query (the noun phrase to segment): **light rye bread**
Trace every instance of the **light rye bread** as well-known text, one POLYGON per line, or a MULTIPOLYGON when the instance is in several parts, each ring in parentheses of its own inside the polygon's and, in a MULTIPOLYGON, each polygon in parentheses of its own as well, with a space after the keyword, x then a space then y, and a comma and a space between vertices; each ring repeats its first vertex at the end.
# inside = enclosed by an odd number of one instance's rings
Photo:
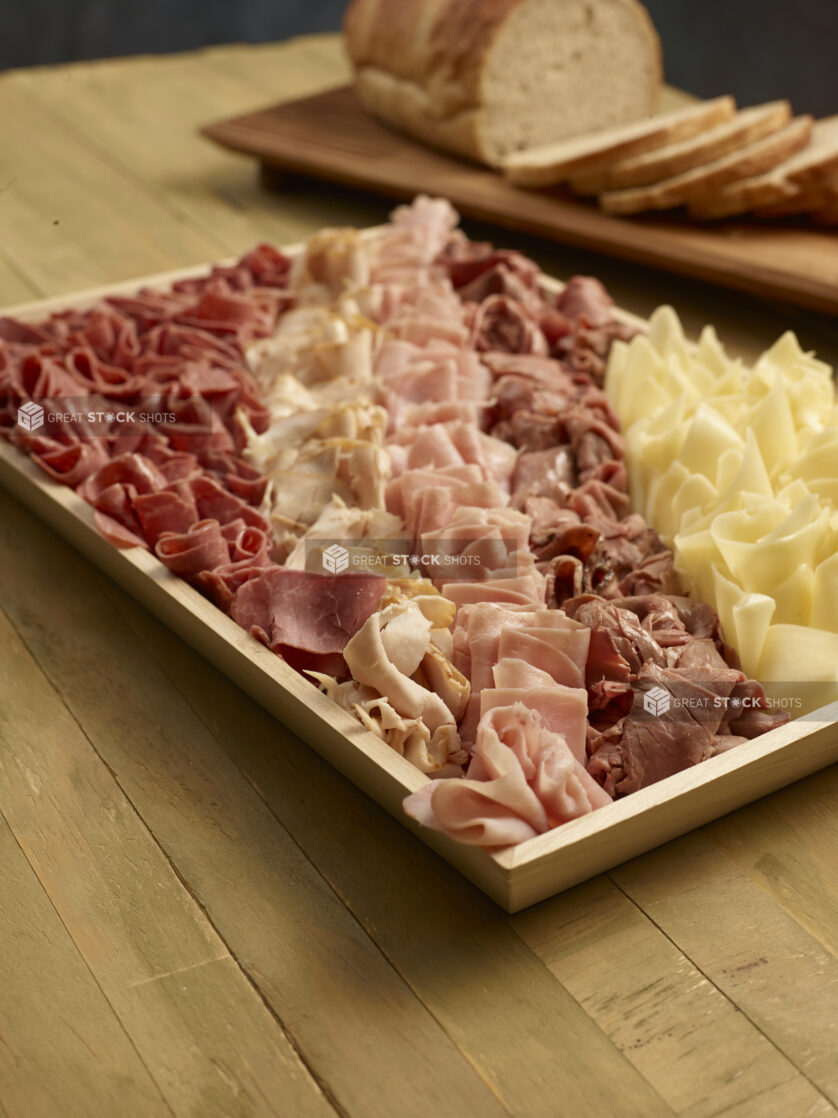
POLYGON ((629 214, 652 210, 670 209, 705 197, 731 182, 761 174, 796 153, 808 143, 813 121, 811 116, 797 117, 781 130, 722 158, 685 173, 649 186, 606 192, 598 196, 600 205, 606 212, 616 214, 629 214))
POLYGON ((345 41, 356 71, 356 90, 365 107, 383 120, 427 142, 496 166, 508 152, 650 115, 656 107, 662 79, 660 45, 648 14, 637 0, 352 0, 344 21, 345 41))
POLYGON ((800 158, 786 173, 787 179, 799 185, 805 186, 831 182, 838 177, 838 114, 815 121, 810 146, 804 154, 808 158, 800 158))
POLYGON ((669 178, 710 162, 781 129, 791 120, 791 107, 788 101, 778 101, 741 110, 730 120, 690 138, 632 158, 618 161, 602 172, 571 179, 570 186, 579 194, 596 194, 608 190, 647 185, 669 178))
POLYGON ((838 191, 832 197, 831 201, 827 202, 824 206, 812 212, 812 220, 820 224, 838 226, 838 191))
POLYGON ((578 138, 544 145, 509 156, 504 163, 504 173, 513 181, 522 185, 541 186, 554 185, 581 174, 598 173, 616 160, 642 153, 688 138, 731 118, 735 112, 735 101, 729 95, 661 115, 598 131, 578 138))
POLYGON ((829 199, 829 194, 821 190, 806 189, 788 184, 792 192, 781 199, 770 204, 755 207, 754 211, 757 217, 776 218, 794 216, 811 212, 827 204, 829 199))
POLYGON ((810 214, 829 209, 838 204, 838 172, 834 178, 805 186, 794 185, 795 194, 771 206, 758 208, 755 213, 761 217, 782 217, 805 213, 810 214))
POLYGON ((731 216, 767 207, 778 207, 787 214, 819 208, 831 177, 838 174, 838 117, 830 117, 815 122, 812 128, 809 143, 800 151, 763 174, 738 180, 698 199, 690 206, 690 215, 700 219, 712 219, 731 216))

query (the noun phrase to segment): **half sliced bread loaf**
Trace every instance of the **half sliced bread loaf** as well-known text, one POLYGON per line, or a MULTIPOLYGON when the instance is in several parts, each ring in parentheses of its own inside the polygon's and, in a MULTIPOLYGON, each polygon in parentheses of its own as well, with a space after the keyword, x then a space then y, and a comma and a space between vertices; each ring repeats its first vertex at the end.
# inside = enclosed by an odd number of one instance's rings
POLYGON ((596 194, 609 190, 648 185, 704 165, 776 131, 785 126, 791 119, 791 107, 788 101, 777 101, 739 111, 732 119, 687 139, 632 158, 620 160, 604 171, 570 179, 570 185, 577 193, 596 194))
POLYGON ((510 155, 503 162, 504 173, 513 181, 522 185, 545 186, 560 183, 582 173, 598 172, 617 160, 645 152, 688 138, 731 118, 736 111, 733 97, 725 96, 661 115, 597 131, 574 139, 544 145, 510 155))
POLYGON ((615 214, 629 214, 652 210, 670 209, 703 197, 734 181, 762 174, 802 149, 809 142, 813 121, 812 116, 800 116, 773 134, 703 166, 648 186, 605 192, 599 196, 600 205, 607 212, 615 214))
POLYGON ((344 21, 345 41, 356 71, 356 91, 365 108, 387 122, 432 144, 496 166, 511 152, 647 116, 656 109, 662 78, 660 43, 646 9, 635 0, 351 0, 344 21))
POLYGON ((700 219, 713 219, 732 216, 767 207, 775 207, 779 215, 816 209, 823 198, 825 184, 838 174, 838 115, 814 122, 809 142, 802 150, 762 174, 740 179, 695 200, 690 206, 690 215, 700 219))

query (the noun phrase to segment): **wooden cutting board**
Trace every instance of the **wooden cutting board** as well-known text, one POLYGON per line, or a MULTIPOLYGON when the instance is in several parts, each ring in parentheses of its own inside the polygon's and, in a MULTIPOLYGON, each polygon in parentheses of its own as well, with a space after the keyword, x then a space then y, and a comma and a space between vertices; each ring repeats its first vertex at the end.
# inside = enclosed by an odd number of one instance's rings
POLYGON ((202 133, 226 147, 258 158, 263 165, 362 188, 397 199, 409 199, 420 191, 448 197, 463 215, 768 297, 831 313, 838 313, 838 230, 822 229, 803 223, 735 221, 702 227, 674 217, 615 218, 601 213, 593 204, 568 197, 559 190, 531 191, 512 186, 495 172, 432 150, 383 127, 364 112, 350 87, 343 87, 293 102, 287 102, 206 126, 202 133))

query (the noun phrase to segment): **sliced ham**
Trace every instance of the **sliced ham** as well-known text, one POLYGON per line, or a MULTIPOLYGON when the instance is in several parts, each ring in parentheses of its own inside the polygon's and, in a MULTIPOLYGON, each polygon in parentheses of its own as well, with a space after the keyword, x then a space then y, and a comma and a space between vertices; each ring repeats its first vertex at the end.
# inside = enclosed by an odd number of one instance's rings
POLYGON ((584 689, 565 687, 551 681, 551 686, 530 688, 523 690, 515 688, 493 688, 483 690, 480 695, 481 720, 490 710, 520 702, 539 714, 542 724, 551 731, 562 735, 575 758, 582 764, 586 762, 587 700, 584 689))
POLYGON ((507 630, 500 635, 498 650, 499 657, 518 658, 547 672, 556 682, 571 687, 584 688, 586 663, 590 640, 590 630, 581 626, 573 630, 529 628, 523 631, 507 630))
POLYGON ((403 801, 406 813, 419 822, 469 844, 492 848, 520 842, 610 803, 610 797, 591 779, 573 755, 561 734, 547 729, 538 713, 519 702, 492 709, 480 720, 473 757, 466 778, 433 781, 403 801))

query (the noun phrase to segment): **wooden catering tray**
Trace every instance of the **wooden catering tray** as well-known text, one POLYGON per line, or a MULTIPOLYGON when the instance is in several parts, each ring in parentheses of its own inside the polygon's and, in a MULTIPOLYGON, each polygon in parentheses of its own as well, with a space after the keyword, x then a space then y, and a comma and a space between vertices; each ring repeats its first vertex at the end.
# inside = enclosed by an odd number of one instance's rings
MULTIPOLYGON (((0 437, 0 483, 339 770, 508 911, 518 911, 828 765, 838 759, 838 702, 549 832, 495 854, 465 846, 416 824, 402 813, 401 801, 428 779, 314 687, 145 549, 116 550, 94 528, 92 508, 71 489, 50 480, 26 455, 0 437)), ((141 286, 165 287, 175 280, 202 273, 208 266, 162 274, 62 298, 37 301, 9 308, 3 312, 32 322, 67 307, 88 307, 104 295, 130 292, 141 286)), ((545 279, 545 287, 557 290, 559 283, 545 279)))
POLYGON ((533 191, 515 187, 497 173, 425 147, 380 125, 362 109, 350 86, 206 125, 202 133, 225 147, 259 158, 263 165, 366 189, 394 198, 409 199, 421 191, 449 198, 463 215, 734 288, 829 313, 838 313, 838 231, 798 222, 786 224, 738 220, 707 226, 672 217, 619 218, 604 214, 594 205, 559 191, 533 191))

